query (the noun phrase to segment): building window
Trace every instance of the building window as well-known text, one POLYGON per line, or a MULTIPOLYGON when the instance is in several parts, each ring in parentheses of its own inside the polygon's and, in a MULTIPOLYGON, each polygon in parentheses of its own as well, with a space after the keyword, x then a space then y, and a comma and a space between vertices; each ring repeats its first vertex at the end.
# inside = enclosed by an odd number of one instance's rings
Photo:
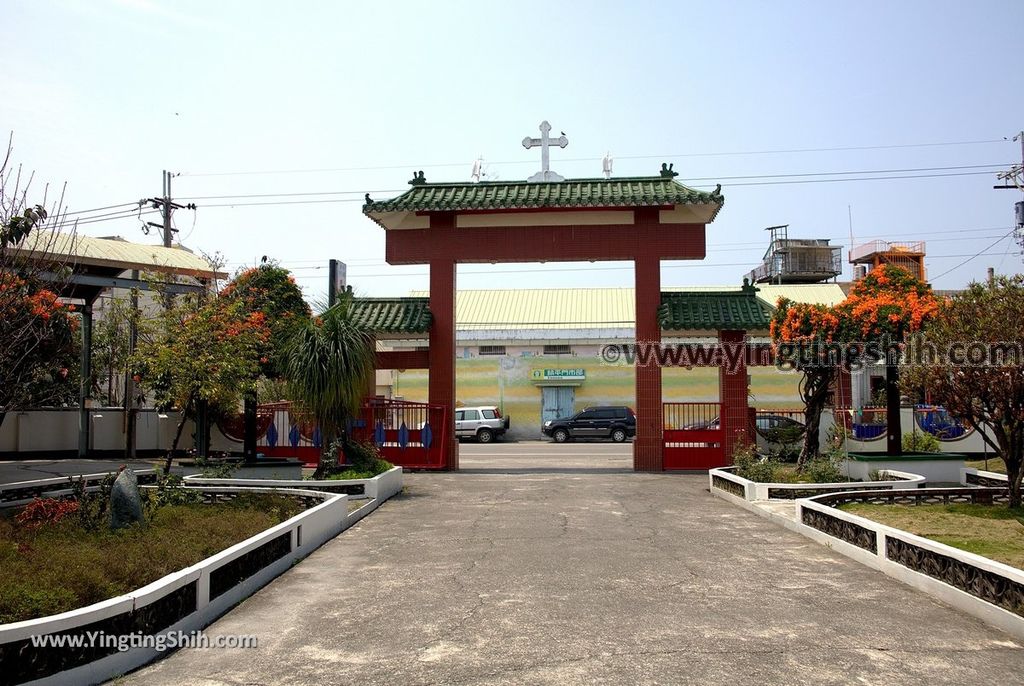
POLYGON ((570 346, 566 344, 560 344, 556 345, 543 345, 543 355, 552 355, 571 354, 572 351, 570 346))
POLYGON ((506 355, 506 347, 502 345, 492 345, 490 346, 480 346, 478 351, 480 356, 489 355, 506 355))

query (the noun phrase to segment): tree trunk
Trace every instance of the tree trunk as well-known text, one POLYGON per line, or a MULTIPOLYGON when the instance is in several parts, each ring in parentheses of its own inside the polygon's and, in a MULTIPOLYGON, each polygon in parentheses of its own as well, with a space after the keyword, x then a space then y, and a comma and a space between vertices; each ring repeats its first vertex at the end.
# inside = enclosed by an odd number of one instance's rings
POLYGON ((1007 432, 1011 434, 1005 436, 1005 441, 1000 441, 1000 449, 1006 468, 1009 490, 1009 508, 1020 508, 1022 503, 1021 494, 1022 479, 1024 472, 1021 468, 1024 460, 1024 446, 1011 438, 1013 432, 1007 432))
POLYGON ((244 428, 243 451, 243 457, 245 464, 253 464, 256 462, 257 438, 257 398, 255 392, 245 393, 243 408, 243 424, 244 428))
POLYGON ((180 418, 172 444, 171 448, 166 457, 165 464, 165 473, 169 474, 171 469, 174 456, 177 451, 184 426, 190 414, 194 414, 195 395, 189 397, 188 401, 183 408, 180 409, 180 418))
POLYGON ((180 419, 177 426, 175 436, 172 442, 171 448, 166 457, 164 470, 166 474, 169 474, 172 466, 173 458, 177 450, 186 420, 186 413, 182 410, 180 419))
POLYGON ((803 379, 801 383, 801 392, 805 405, 805 429, 803 449, 798 459, 798 468, 802 468, 806 462, 819 456, 820 448, 819 434, 820 426, 820 420, 833 374, 830 368, 821 369, 805 370, 803 379))
POLYGON ((899 369, 896 364, 888 363, 886 367, 886 377, 885 382, 886 392, 887 454, 891 456, 899 456, 903 455, 902 445, 901 407, 899 383, 899 369))

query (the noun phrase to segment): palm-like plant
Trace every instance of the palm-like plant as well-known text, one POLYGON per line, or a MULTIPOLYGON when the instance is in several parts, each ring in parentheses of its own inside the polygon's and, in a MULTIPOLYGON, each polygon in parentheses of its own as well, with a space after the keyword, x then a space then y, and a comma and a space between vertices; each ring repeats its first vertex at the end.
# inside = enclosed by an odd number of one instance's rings
POLYGON ((288 385, 288 395, 301 411, 315 419, 322 434, 322 453, 316 476, 321 477, 329 466, 326 459, 334 442, 340 439, 343 449, 349 440, 346 430, 347 421, 357 414, 367 385, 366 381, 374 369, 375 344, 372 333, 355 321, 352 298, 349 294, 320 316, 309 321, 294 334, 285 351, 283 369, 288 385))

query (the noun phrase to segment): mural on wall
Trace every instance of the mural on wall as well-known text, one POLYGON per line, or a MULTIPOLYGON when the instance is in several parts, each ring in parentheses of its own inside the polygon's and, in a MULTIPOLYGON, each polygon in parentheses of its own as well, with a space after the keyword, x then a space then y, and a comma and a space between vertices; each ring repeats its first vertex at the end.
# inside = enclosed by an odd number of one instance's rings
MULTIPOLYGON (((540 437, 542 405, 542 384, 573 385, 576 411, 594 405, 634 405, 634 370, 630 366, 604 364, 596 352, 592 355, 563 355, 557 356, 519 355, 460 357, 456 362, 456 396, 458 406, 496 405, 511 418, 510 436, 523 439, 540 437), (560 379, 549 373, 554 370, 565 370, 566 374, 560 379), (583 370, 582 379, 575 379, 575 370, 583 370)), ((665 368, 663 372, 663 398, 665 402, 718 402, 718 368, 665 368)), ((799 409, 801 405, 797 387, 799 375, 789 372, 781 372, 771 367, 750 368, 752 405, 759 409, 799 409)), ((394 375, 393 395, 414 401, 427 401, 427 370, 408 370, 394 375)))

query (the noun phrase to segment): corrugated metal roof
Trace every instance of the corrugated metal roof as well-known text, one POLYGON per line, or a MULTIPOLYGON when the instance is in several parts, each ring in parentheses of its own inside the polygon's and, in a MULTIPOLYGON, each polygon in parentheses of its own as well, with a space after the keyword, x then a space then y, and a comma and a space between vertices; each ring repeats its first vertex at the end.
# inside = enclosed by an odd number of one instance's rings
MULTIPOLYGON (((136 269, 202 277, 213 277, 213 266, 204 258, 181 248, 167 248, 162 246, 138 244, 118 239, 100 238, 71 234, 42 231, 32 233, 17 250, 34 254, 45 253, 52 258, 75 265, 89 265, 116 268, 124 271, 136 269)), ((225 273, 216 273, 217 278, 227 277, 225 273)))
MULTIPOLYGON (((635 320, 634 288, 565 288, 561 289, 532 289, 458 290, 456 304, 457 327, 460 331, 502 329, 560 329, 633 328, 635 320)), ((819 302, 825 304, 834 304, 846 298, 838 284, 759 286, 758 298, 773 307, 781 294, 797 302, 819 302)), ((667 292, 686 291, 690 292, 739 291, 740 286, 702 286, 694 287, 662 288, 667 292)), ((417 297, 428 297, 428 291, 413 291, 410 295, 417 297)))

